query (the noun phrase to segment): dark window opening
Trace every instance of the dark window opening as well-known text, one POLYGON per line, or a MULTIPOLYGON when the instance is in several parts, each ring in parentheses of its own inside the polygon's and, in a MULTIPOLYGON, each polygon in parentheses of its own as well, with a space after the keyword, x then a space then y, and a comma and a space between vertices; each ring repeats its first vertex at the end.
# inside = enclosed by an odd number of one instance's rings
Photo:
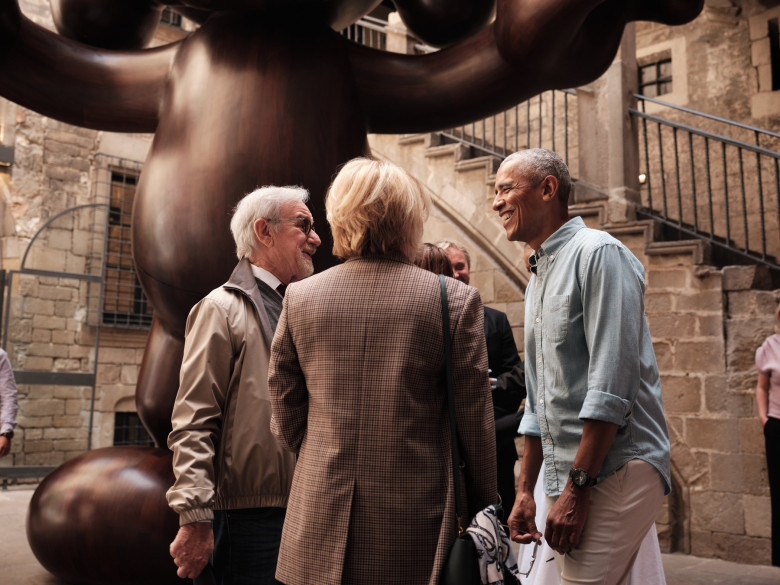
POLYGON ((131 445, 154 446, 154 442, 146 429, 143 425, 140 418, 136 412, 115 412, 115 419, 114 438, 113 445, 117 446, 124 445, 131 445))
POLYGON ((104 285, 103 323, 107 325, 130 327, 149 327, 152 321, 153 310, 140 285, 134 267, 131 242, 131 212, 137 184, 137 175, 115 171, 111 171, 110 201, 104 285))
POLYGON ((672 77, 671 58, 667 58, 645 65, 639 67, 639 93, 644 96, 655 97, 673 92, 672 91, 672 77))
POLYGON ((768 20, 768 33, 770 44, 770 59, 772 75, 772 91, 780 90, 780 26, 777 18, 768 20))
POLYGON ((172 27, 181 28, 182 24, 182 16, 169 8, 164 8, 161 17, 161 23, 165 24, 172 27))

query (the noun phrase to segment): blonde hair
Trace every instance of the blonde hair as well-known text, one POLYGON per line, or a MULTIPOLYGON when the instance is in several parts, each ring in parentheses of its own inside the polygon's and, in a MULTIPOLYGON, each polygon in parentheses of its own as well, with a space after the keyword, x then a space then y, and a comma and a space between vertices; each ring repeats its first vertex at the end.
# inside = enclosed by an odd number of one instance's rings
POLYGON ((346 163, 335 178, 328 191, 325 201, 326 212, 333 239, 333 255, 343 259, 361 256, 401 253, 410 260, 414 259, 422 238, 423 224, 428 215, 430 202, 420 183, 405 171, 392 163, 360 157, 346 163))

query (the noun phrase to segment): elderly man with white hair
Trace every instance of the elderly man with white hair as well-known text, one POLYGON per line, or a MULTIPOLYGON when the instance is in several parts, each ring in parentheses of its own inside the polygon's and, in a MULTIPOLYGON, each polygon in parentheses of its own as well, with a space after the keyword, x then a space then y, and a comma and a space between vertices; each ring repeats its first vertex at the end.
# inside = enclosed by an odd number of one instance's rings
POLYGON ((271 413, 267 385, 271 344, 282 307, 284 286, 313 274, 312 256, 321 242, 312 225, 312 216, 306 204, 308 192, 300 187, 262 187, 245 196, 236 206, 230 226, 236 245, 239 262, 227 282, 207 295, 191 311, 187 321, 184 354, 168 445, 173 452, 174 484, 167 493, 168 504, 180 517, 180 530, 169 548, 181 578, 198 578, 212 555, 213 571, 217 584, 273 584, 281 532, 295 465, 295 455, 284 448, 270 432, 271 413))

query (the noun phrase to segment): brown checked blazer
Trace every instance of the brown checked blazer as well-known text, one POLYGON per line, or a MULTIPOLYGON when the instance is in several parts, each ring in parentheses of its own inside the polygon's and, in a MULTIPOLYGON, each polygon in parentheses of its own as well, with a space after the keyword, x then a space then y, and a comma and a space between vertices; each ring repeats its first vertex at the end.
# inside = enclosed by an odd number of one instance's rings
MULTIPOLYGON (((436 584, 442 566, 457 533, 444 376, 444 354, 439 277, 398 257, 356 258, 289 287, 272 347, 269 375, 273 433, 298 456, 282 539, 276 578, 287 585, 318 584, 436 584)), ((447 278, 453 350, 457 423, 466 464, 467 522, 475 512, 497 501, 494 420, 488 380, 482 305, 476 289, 447 278)))

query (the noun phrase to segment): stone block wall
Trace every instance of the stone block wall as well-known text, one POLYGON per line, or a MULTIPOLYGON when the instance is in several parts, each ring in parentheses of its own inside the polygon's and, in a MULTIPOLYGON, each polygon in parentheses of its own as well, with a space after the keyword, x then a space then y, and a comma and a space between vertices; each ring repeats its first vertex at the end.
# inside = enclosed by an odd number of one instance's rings
POLYGON ((774 329, 773 311, 780 300, 780 290, 769 290, 770 282, 762 268, 743 266, 727 267, 721 270, 694 264, 689 254, 647 254, 652 247, 637 247, 623 234, 618 235, 644 263, 647 277, 646 310, 662 381, 664 403, 672 450, 673 490, 657 523, 662 550, 753 564, 770 564, 770 515, 763 437, 755 404, 755 387, 757 376, 754 360, 755 350, 774 329))

